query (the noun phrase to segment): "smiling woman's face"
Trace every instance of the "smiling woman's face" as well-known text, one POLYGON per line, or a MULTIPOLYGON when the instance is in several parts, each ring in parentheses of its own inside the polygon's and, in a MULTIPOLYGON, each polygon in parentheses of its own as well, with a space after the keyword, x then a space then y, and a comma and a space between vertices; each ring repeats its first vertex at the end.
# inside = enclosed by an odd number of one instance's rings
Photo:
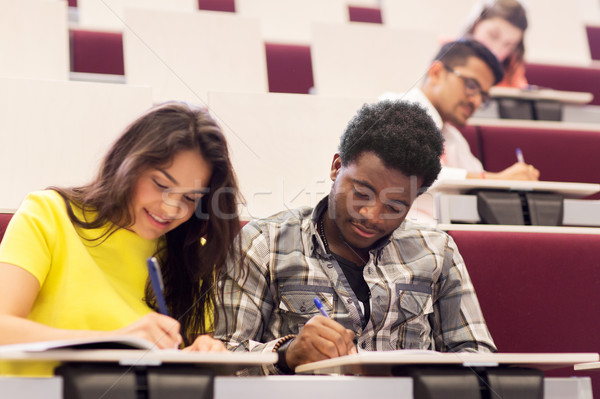
POLYGON ((212 173, 212 166, 197 151, 185 150, 174 155, 172 163, 163 168, 151 168, 145 171, 138 179, 135 185, 132 201, 132 207, 134 222, 130 229, 140 236, 147 239, 155 239, 165 234, 190 219, 194 213, 197 202, 202 196, 203 189, 208 186, 212 173))
POLYGON ((475 39, 483 44, 502 62, 512 53, 523 38, 523 31, 504 19, 499 17, 492 18, 483 20, 474 27, 473 36, 475 39))

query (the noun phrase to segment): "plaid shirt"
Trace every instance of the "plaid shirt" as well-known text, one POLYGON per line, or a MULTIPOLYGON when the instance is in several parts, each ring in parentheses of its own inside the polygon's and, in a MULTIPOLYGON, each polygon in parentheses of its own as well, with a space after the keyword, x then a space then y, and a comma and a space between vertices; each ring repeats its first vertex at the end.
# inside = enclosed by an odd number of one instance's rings
MULTIPOLYGON (((215 306, 224 323, 217 323, 215 337, 224 341, 230 350, 271 351, 278 339, 288 334, 297 334, 308 320, 319 313, 313 302, 314 296, 320 299, 330 317, 355 333, 357 350, 378 351, 401 349, 425 349, 441 351, 496 351, 495 346, 483 318, 474 290, 464 263, 452 238, 443 232, 404 222, 387 240, 370 251, 370 259, 364 267, 363 276, 370 289, 371 317, 363 330, 363 314, 359 303, 344 274, 334 257, 327 253, 317 231, 317 221, 328 204, 325 197, 314 210, 306 208, 283 212, 268 218, 251 222, 244 227, 241 234, 243 256, 248 272, 236 280, 232 277, 238 261, 230 261, 226 275, 219 283, 223 291, 222 306, 215 306)), ((273 367, 265 372, 276 372, 273 367)))

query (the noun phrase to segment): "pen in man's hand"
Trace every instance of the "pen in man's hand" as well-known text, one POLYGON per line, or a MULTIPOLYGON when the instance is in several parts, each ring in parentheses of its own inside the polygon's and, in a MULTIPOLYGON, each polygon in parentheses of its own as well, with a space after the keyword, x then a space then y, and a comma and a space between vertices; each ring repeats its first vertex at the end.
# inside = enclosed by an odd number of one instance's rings
POLYGON ((163 293, 164 287, 162 276, 159 265, 155 257, 151 257, 147 259, 147 263, 150 279, 160 313, 165 315, 169 315, 163 293))
POLYGON ((315 297, 314 300, 314 302, 317 308, 322 315, 328 318, 329 318, 329 316, 325 310, 323 305, 319 298, 315 297))
POLYGON ((515 152, 516 152, 517 161, 521 163, 525 163, 522 151, 520 148, 516 148, 515 152))

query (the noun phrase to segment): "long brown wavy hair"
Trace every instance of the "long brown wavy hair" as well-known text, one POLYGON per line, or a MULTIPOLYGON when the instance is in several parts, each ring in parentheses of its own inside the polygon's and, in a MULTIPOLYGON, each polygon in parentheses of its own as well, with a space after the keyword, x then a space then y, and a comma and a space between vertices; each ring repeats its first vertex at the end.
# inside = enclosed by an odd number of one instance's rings
MULTIPOLYGON (((479 15, 467 29, 466 34, 472 35, 476 25, 485 20, 497 17, 505 20, 520 30, 524 33, 528 26, 528 23, 525 10, 521 3, 517 0, 494 0, 485 5, 479 15)), ((514 50, 503 62, 503 66, 505 70, 509 69, 512 63, 518 62, 519 63, 523 61, 525 52, 524 39, 523 36, 514 50)))
MULTIPOLYGON (((97 178, 85 186, 70 188, 52 188, 61 194, 65 200, 69 216, 74 225, 86 229, 105 228, 104 234, 96 238, 98 245, 117 229, 131 227, 135 221, 131 211, 134 187, 139 177, 149 169, 168 166, 180 151, 195 150, 212 166, 212 174, 206 194, 197 202, 195 213, 190 219, 168 233, 160 240, 156 255, 160 260, 165 288, 164 293, 170 315, 180 321, 183 338, 190 342, 199 334, 209 332, 206 321, 213 318, 215 276, 223 267, 240 227, 237 210, 238 186, 229 156, 228 146, 220 128, 206 110, 185 103, 169 102, 154 107, 130 124, 105 156, 97 178), (72 205, 83 210, 83 219, 78 218, 73 211, 72 205), (89 220, 84 216, 90 213, 96 216, 89 220)), ((145 301, 153 309, 157 309, 155 297, 148 281, 145 290, 145 301)))

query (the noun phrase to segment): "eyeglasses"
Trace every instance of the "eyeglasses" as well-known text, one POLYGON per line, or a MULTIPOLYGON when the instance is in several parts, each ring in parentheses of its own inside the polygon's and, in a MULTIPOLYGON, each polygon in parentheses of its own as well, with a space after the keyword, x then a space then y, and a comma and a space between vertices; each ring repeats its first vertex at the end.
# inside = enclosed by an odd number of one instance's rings
POLYGON ((482 102, 481 106, 484 107, 488 106, 490 102, 490 97, 489 93, 482 90, 479 83, 476 79, 468 77, 463 76, 460 72, 455 70, 447 65, 443 64, 445 69, 453 74, 463 80, 465 87, 465 91, 467 96, 480 96, 482 102))

